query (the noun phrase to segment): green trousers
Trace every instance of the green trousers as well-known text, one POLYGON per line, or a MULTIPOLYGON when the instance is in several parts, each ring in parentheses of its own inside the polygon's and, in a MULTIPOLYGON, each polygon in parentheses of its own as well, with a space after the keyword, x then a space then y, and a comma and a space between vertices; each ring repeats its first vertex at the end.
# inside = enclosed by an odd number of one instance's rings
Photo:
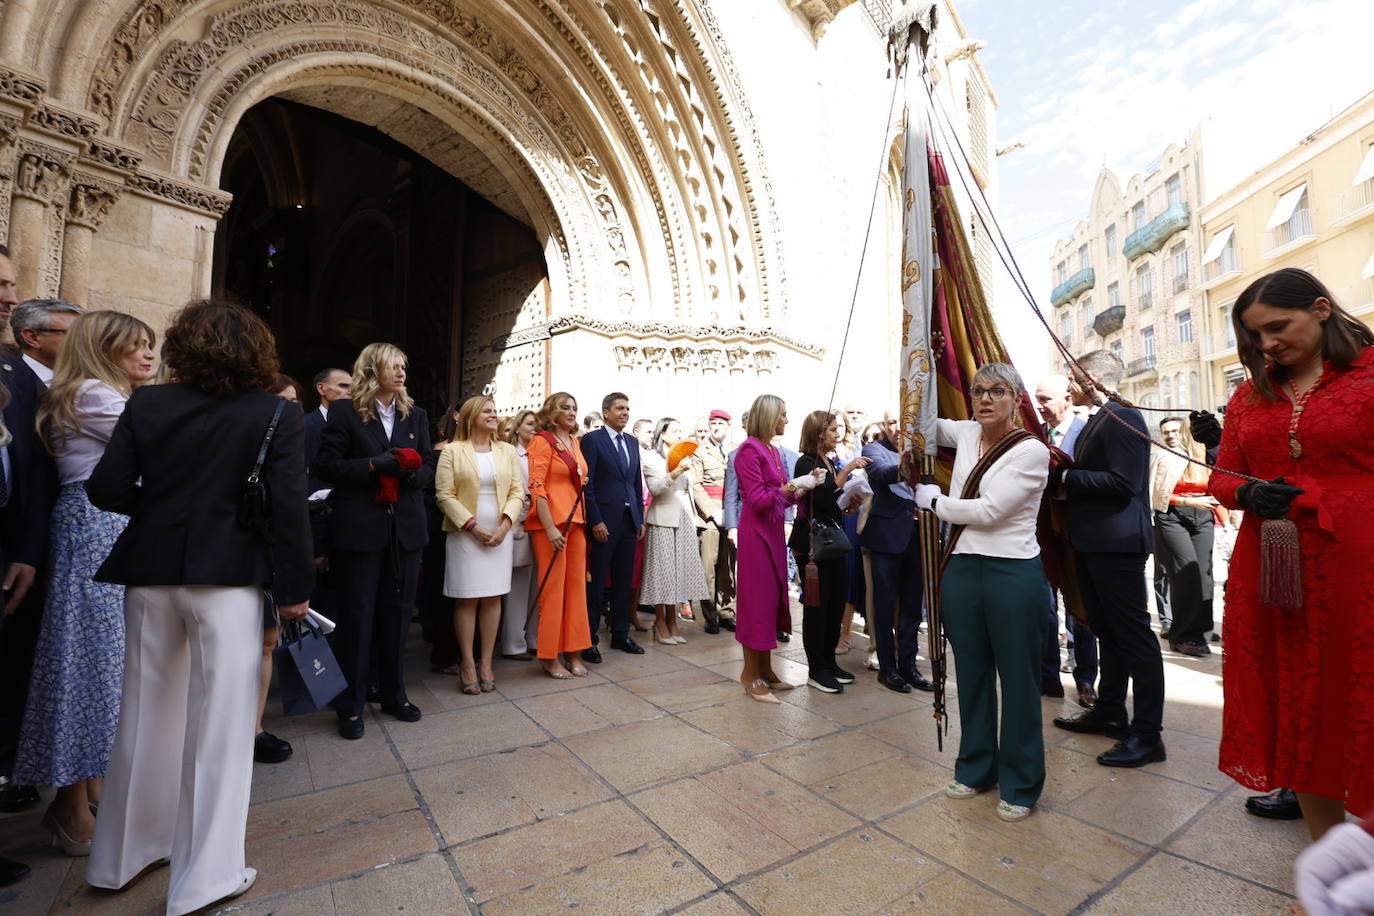
POLYGON ((954 778, 972 787, 999 786, 1000 799, 1014 805, 1034 806, 1043 790, 1045 771, 1040 692, 1040 661, 1043 649, 1050 592, 1039 558, 1022 560, 955 553, 946 568, 941 585, 941 607, 945 631, 954 650, 961 737, 954 778), (997 680, 1001 681, 1002 716, 999 737, 997 680))

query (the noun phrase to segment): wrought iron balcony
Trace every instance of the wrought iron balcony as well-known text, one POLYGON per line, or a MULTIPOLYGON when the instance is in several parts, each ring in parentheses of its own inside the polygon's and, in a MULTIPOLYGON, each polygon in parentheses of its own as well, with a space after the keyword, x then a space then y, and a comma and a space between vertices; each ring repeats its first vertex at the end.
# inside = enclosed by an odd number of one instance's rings
POLYGON ((1186 291, 1189 287, 1189 277, 1186 271, 1174 275, 1172 279, 1171 288, 1173 294, 1178 294, 1186 291))
POLYGON ((1112 306, 1097 314, 1093 322, 1093 330, 1100 336, 1104 337, 1122 328, 1125 320, 1126 310, 1124 306, 1112 306))
POLYGON ((1093 288, 1095 284, 1095 274, 1093 268, 1087 268, 1077 272, 1052 290, 1051 297, 1052 305, 1058 306, 1087 290, 1093 288))
POLYGON ((1144 226, 1129 234, 1123 243, 1122 250, 1125 257, 1132 260, 1142 255, 1158 251, 1171 236, 1189 225, 1189 208, 1186 202, 1181 201, 1171 205, 1144 226))
POLYGON ((1143 375, 1155 373, 1157 364, 1157 357, 1154 353, 1132 361, 1126 366, 1125 373, 1126 378, 1132 378, 1143 375))

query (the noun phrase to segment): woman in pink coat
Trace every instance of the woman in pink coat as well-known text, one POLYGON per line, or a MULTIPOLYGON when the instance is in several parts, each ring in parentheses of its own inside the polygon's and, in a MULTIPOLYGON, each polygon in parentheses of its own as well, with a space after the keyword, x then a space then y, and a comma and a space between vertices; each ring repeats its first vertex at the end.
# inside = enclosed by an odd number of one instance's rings
POLYGON ((776 645, 777 632, 791 632, 783 516, 788 508, 796 503, 799 494, 815 487, 818 478, 812 473, 789 481, 780 451, 768 443, 785 430, 787 419, 785 403, 774 395, 760 395, 749 409, 747 429, 749 436, 736 453, 734 463, 742 502, 737 537, 737 561, 738 577, 735 637, 743 646, 744 666, 740 680, 747 694, 759 702, 779 703, 771 691, 792 688, 772 670, 770 652, 776 645))

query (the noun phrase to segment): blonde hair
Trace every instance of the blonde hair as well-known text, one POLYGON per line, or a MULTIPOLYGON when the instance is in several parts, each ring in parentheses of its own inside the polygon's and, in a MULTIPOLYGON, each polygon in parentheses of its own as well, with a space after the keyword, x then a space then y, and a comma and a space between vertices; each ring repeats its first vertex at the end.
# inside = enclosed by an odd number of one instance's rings
MULTIPOLYGON (((389 370, 398 361, 404 365, 408 363, 407 357, 399 347, 385 342, 375 342, 365 346, 355 361, 353 368, 351 400, 355 410, 364 423, 375 418, 375 405, 381 385, 380 376, 382 368, 389 370)), ((415 403, 403 386, 396 396, 396 407, 401 417, 408 417, 415 403)))
POLYGON ((40 437, 51 450, 55 442, 79 430, 74 404, 79 390, 86 381, 95 379, 128 396, 132 393, 132 383, 116 361, 141 346, 141 341, 146 338, 148 347, 154 347, 156 336, 151 327, 138 318, 113 310, 97 310, 79 315, 69 327, 65 342, 56 359, 53 380, 39 407, 36 423, 40 437))
POLYGON ((560 391, 549 396, 542 405, 536 416, 537 425, 542 430, 553 430, 555 426, 555 416, 562 411, 561 403, 565 400, 571 400, 574 406, 572 411, 576 412, 576 398, 567 392, 560 391))
POLYGON ((772 441, 775 436, 778 420, 785 411, 785 403, 780 397, 764 393, 756 398, 749 409, 746 430, 748 435, 766 444, 772 441))
POLYGON ((520 445, 519 433, 519 429, 523 424, 526 416, 534 416, 536 421, 536 426, 538 426, 539 414, 535 411, 527 409, 518 412, 508 420, 508 428, 502 438, 514 445, 520 445))
MULTIPOLYGON (((454 434, 453 441, 469 441, 472 437, 473 425, 487 404, 494 403, 494 399, 484 395, 470 397, 464 401, 459 410, 454 434)), ((499 438, 499 429, 498 434, 493 436, 493 441, 499 438)))

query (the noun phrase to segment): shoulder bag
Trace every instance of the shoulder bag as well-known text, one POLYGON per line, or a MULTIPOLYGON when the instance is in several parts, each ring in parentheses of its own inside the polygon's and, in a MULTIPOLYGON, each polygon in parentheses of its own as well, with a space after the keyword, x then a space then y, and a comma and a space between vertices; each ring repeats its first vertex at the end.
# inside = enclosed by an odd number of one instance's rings
POLYGON ((286 402, 283 398, 279 400, 258 451, 255 463, 245 482, 240 498, 237 515, 238 523, 244 528, 259 535, 270 544, 273 540, 271 509, 268 491, 260 476, 267 452, 276 430, 286 402))

